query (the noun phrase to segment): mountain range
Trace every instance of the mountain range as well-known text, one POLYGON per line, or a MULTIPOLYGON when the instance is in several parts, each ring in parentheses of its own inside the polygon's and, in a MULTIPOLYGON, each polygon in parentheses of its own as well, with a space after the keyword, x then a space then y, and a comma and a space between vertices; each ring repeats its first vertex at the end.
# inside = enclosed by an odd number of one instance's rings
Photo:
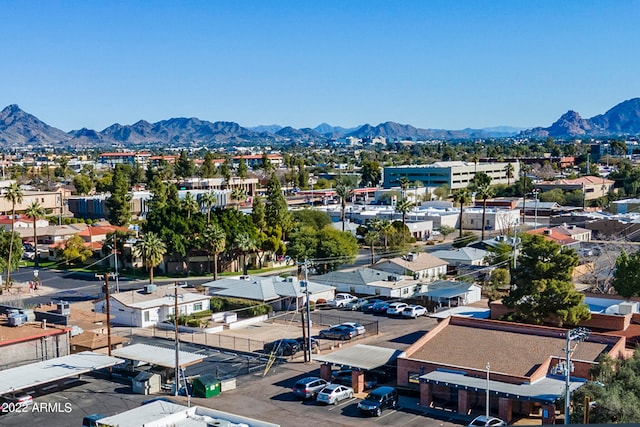
POLYGON ((620 103, 604 113, 585 120, 576 111, 568 111, 548 128, 538 127, 526 130, 507 126, 490 128, 453 130, 439 129, 421 129, 410 125, 391 122, 381 123, 375 126, 367 124, 354 128, 344 128, 323 123, 314 128, 295 129, 289 126, 272 125, 246 128, 234 122, 217 121, 211 122, 195 118, 173 118, 153 123, 141 120, 131 125, 114 124, 100 131, 85 128, 66 132, 46 124, 34 116, 22 110, 16 105, 9 105, 0 112, 0 142, 5 146, 19 147, 58 146, 90 147, 101 146, 177 146, 200 145, 208 146, 307 143, 327 143, 345 137, 366 138, 385 137, 391 140, 441 140, 514 137, 523 138, 539 138, 608 137, 640 134, 640 98, 635 98, 620 103))

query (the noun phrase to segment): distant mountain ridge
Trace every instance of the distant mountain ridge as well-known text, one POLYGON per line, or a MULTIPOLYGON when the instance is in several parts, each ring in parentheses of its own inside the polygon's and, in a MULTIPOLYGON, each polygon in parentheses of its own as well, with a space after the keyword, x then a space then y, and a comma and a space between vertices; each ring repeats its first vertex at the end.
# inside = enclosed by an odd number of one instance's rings
POLYGON ((597 115, 589 119, 582 118, 579 113, 571 110, 564 114, 555 122, 549 127, 545 128, 539 127, 521 132, 520 136, 532 138, 539 138, 552 137, 556 138, 588 136, 597 137, 605 137, 629 135, 635 135, 640 133, 640 98, 635 98, 621 102, 603 114, 597 115))
POLYGON ((71 146, 82 147, 105 146, 185 146, 193 144, 206 146, 278 144, 318 142, 325 143, 346 137, 365 138, 385 137, 391 140, 435 140, 512 137, 544 138, 548 137, 613 136, 629 134, 640 134, 640 97, 619 103, 605 113, 585 120, 575 111, 568 111, 548 128, 539 127, 527 130, 507 126, 479 129, 448 130, 444 129, 422 129, 406 124, 386 122, 374 126, 367 124, 354 128, 345 128, 322 123, 313 129, 309 128, 296 129, 290 126, 270 125, 245 128, 234 122, 222 121, 212 122, 195 118, 173 118, 153 123, 141 120, 131 125, 114 124, 100 131, 85 128, 66 132, 47 124, 13 104, 0 111, 0 142, 6 146, 71 146))

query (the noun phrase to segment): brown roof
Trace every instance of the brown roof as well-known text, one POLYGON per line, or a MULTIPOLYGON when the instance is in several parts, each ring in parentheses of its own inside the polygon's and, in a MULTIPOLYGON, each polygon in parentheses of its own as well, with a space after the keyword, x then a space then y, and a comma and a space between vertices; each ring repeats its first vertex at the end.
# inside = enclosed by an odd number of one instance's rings
MULTIPOLYGON (((510 331, 449 324, 408 357, 414 359, 444 364, 449 366, 479 370, 484 370, 488 361, 493 372, 525 377, 529 376, 552 356, 565 358, 566 339, 561 335, 556 337, 539 335, 528 333, 526 325, 521 331, 510 331)), ((581 342, 575 347, 575 351, 572 356, 575 360, 594 361, 609 348, 608 344, 592 342, 581 342)))
POLYGON ((392 264, 400 266, 406 270, 413 272, 422 271, 441 266, 448 265, 448 262, 443 260, 428 253, 420 253, 413 255, 415 256, 414 261, 409 261, 407 257, 398 257, 386 260, 381 260, 374 264, 374 268, 383 269, 385 265, 392 264))
MULTIPOLYGON (((71 337, 70 344, 84 348, 94 350, 108 347, 108 335, 86 331, 75 336, 71 337)), ((111 347, 130 341, 127 338, 111 334, 111 347)))
POLYGON ((68 332, 71 329, 67 327, 61 327, 49 325, 43 330, 41 322, 29 322, 17 327, 7 326, 6 321, 6 316, 2 316, 0 323, 0 346, 10 345, 21 342, 34 340, 43 337, 63 334, 68 332))

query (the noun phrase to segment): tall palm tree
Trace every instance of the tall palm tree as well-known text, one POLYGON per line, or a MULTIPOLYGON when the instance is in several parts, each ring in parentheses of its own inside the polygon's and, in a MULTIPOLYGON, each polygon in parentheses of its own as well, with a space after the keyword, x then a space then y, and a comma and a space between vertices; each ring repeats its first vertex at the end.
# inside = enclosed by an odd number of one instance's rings
POLYGON ((481 236, 481 240, 485 239, 486 210, 487 204, 487 199, 494 197, 495 191, 490 185, 484 184, 477 187, 476 192, 476 197, 482 199, 483 203, 482 226, 481 236))
POLYGON ((510 186, 510 181, 514 176, 514 167, 512 163, 508 163, 504 168, 504 170, 506 173, 507 178, 508 182, 507 185, 510 186))
POLYGON ((256 250, 256 242, 249 234, 245 232, 241 232, 235 236, 234 241, 234 245, 237 251, 242 255, 243 261, 243 274, 246 275, 248 271, 246 260, 247 254, 252 252, 256 250))
POLYGON ((196 212, 198 209, 198 204, 196 200, 193 195, 189 192, 187 192, 185 197, 182 201, 182 206, 185 211, 186 209, 187 215, 187 217, 189 220, 192 212, 196 212))
POLYGON ((13 249, 15 217, 15 205, 23 202, 23 194, 22 190, 19 185, 15 181, 5 190, 4 198, 10 202, 12 206, 11 231, 11 236, 10 240, 8 260, 7 267, 7 272, 6 285, 9 286, 10 284, 10 278, 11 264, 13 249))
POLYGON ((374 230, 376 230, 383 239, 385 250, 385 252, 388 248, 388 239, 394 230, 393 224, 390 220, 384 219, 383 220, 379 219, 374 219, 371 224, 374 230))
POLYGON ((408 199, 404 198, 396 204, 395 209, 397 212, 401 213, 402 217, 403 233, 403 244, 405 240, 406 217, 406 214, 414 208, 415 204, 408 199))
POLYGON ((142 257, 145 267, 149 269, 149 279, 151 284, 153 284, 153 269, 161 263, 166 252, 166 246, 159 236, 153 232, 147 232, 140 241, 138 241, 134 249, 137 256, 142 257))
POLYGON ((462 188, 455 191, 453 195, 453 199, 454 203, 460 203, 459 226, 459 237, 462 237, 463 233, 463 209, 464 205, 470 202, 471 196, 468 188, 462 188))
POLYGON ((200 202, 202 206, 207 212, 207 224, 210 224, 211 218, 211 209, 215 206, 217 202, 217 198, 214 192, 210 191, 201 195, 200 202))
POLYGON ((245 188, 239 187, 237 187, 232 190, 231 197, 231 199, 235 201, 236 210, 240 209, 239 208, 240 202, 244 202, 246 200, 247 196, 245 188))
POLYGON ((26 216, 33 220, 33 236, 35 252, 34 260, 34 264, 36 268, 38 267, 39 255, 38 251, 37 228, 36 224, 38 219, 44 218, 45 214, 44 210, 36 200, 30 204, 25 212, 26 216))
POLYGON ((347 185, 341 182, 335 186, 335 191, 339 198, 340 199, 341 211, 342 231, 345 232, 345 217, 346 205, 348 198, 353 197, 353 190, 347 185))
POLYGON ((214 256, 214 280, 217 280, 218 266, 218 258, 220 253, 224 251, 226 244, 226 234, 220 225, 213 223, 215 224, 210 224, 206 227, 204 235, 205 243, 208 253, 212 252, 214 256))

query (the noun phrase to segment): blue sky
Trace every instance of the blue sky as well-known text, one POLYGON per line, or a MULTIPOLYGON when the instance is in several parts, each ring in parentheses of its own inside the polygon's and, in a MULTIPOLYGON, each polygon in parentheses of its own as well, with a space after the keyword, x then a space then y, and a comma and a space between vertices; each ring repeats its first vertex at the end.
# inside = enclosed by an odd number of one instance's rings
POLYGON ((586 118, 602 113, 624 100, 640 96, 639 1, 529 1, 377 0, 256 1, 228 0, 204 1, 19 1, 0 1, 0 108, 12 104, 65 131, 84 127, 101 130, 113 123, 131 124, 141 119, 153 122, 174 117, 195 117, 211 121, 233 121, 245 126, 276 124, 313 128, 322 122, 345 127, 393 121, 423 128, 463 129, 505 125, 523 127, 548 126, 570 108, 586 118))

